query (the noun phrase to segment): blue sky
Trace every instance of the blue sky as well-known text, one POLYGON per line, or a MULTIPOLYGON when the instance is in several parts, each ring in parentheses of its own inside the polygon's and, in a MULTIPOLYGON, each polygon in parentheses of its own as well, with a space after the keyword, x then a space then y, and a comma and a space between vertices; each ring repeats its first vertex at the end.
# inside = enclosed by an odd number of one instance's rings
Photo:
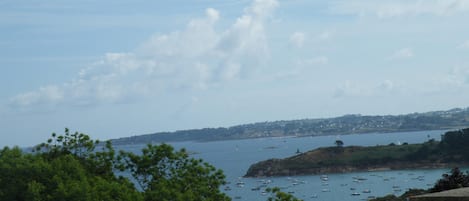
POLYGON ((10 145, 30 146, 44 141, 53 132, 61 133, 65 127, 89 134, 94 138, 107 139, 156 132, 196 128, 228 126, 246 123, 307 118, 331 117, 347 114, 381 115, 431 111, 469 106, 469 0, 405 0, 400 1, 346 0, 313 1, 309 0, 255 0, 225 1, 205 0, 145 1, 103 1, 7 0, 0 2, 0 146, 10 145))

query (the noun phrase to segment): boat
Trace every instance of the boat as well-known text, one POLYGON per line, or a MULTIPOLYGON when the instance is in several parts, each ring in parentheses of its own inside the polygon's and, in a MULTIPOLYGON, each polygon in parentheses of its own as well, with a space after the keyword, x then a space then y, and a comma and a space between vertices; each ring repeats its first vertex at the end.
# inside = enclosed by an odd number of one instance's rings
POLYGON ((371 190, 367 189, 366 189, 361 192, 363 193, 371 193, 371 190))
POLYGON ((245 183, 241 181, 238 181, 236 184, 236 186, 241 188, 244 187, 245 183))
POLYGON ((259 191, 260 189, 260 187, 255 187, 250 190, 254 191, 259 191))
POLYGON ((359 196, 361 194, 357 192, 354 192, 350 195, 355 196, 359 196))
POLYGON ((351 177, 356 180, 361 181, 367 180, 367 178, 361 177, 351 177))
POLYGON ((321 174, 320 179, 324 181, 328 181, 328 176, 326 175, 322 175, 321 174))

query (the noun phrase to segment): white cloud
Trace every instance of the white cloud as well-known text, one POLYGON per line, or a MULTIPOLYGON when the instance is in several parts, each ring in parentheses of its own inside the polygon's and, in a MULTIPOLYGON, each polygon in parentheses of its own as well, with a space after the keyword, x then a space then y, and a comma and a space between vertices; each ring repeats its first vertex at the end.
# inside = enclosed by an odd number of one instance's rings
POLYGON ((314 57, 314 58, 298 60, 297 63, 299 65, 305 65, 309 66, 314 65, 323 65, 328 64, 329 60, 328 57, 324 56, 317 56, 319 57, 314 57))
POLYGON ((440 84, 445 86, 449 86, 446 88, 457 88, 467 86, 469 86, 469 67, 467 66, 457 66, 452 69, 450 73, 449 73, 441 80, 440 84))
POLYGON ((290 38, 290 42, 295 46, 299 48, 303 47, 305 41, 305 37, 306 39, 305 33, 297 31, 292 34, 291 34, 290 38))
POLYGON ((339 98, 347 96, 360 96, 366 93, 364 88, 360 86, 356 83, 349 80, 346 80, 345 82, 336 87, 336 88, 333 95, 334 98, 339 98))
POLYGON ((211 7, 207 9, 203 18, 190 20, 184 30, 165 34, 154 35, 147 41, 137 47, 135 51, 124 53, 107 53, 98 61, 88 67, 81 70, 75 79, 65 83, 41 88, 37 90, 20 94, 10 99, 12 105, 19 107, 33 107, 39 104, 94 105, 92 104, 126 102, 147 96, 154 96, 166 91, 183 90, 200 90, 244 77, 249 75, 253 69, 263 65, 269 57, 270 52, 265 34, 264 25, 271 16, 278 5, 276 0, 255 0, 234 23, 225 30, 216 31, 215 26, 220 17, 219 12, 211 7))
POLYGON ((385 80, 381 82, 377 83, 365 83, 358 81, 345 80, 345 82, 337 86, 334 92, 333 96, 334 98, 349 97, 373 97, 391 95, 398 93, 403 93, 403 84, 401 83, 389 80, 385 80))
POLYGON ((403 48, 394 52, 389 58, 391 60, 397 60, 408 59, 414 56, 414 53, 412 49, 410 48, 403 48))
POLYGON ((426 14, 442 16, 454 14, 460 12, 465 12, 469 11, 469 0, 424 0, 426 1, 418 0, 384 0, 380 1, 368 0, 348 1, 344 0, 332 4, 331 11, 344 14, 352 14, 361 16, 372 15, 382 18, 387 18, 407 16, 425 15, 426 14))
POLYGON ((333 33, 330 31, 325 31, 323 32, 318 35, 318 39, 322 40, 326 40, 332 37, 333 33))
POLYGON ((378 87, 379 90, 384 91, 389 91, 394 89, 395 88, 395 84, 390 80, 386 80, 382 82, 378 87))
POLYGON ((462 48, 469 49, 469 40, 466 40, 466 41, 462 43, 459 47, 462 48))
POLYGON ((60 87, 54 86, 47 86, 45 87, 40 87, 39 90, 31 92, 20 94, 12 98, 11 100, 20 106, 24 106, 32 104, 42 104, 50 102, 58 102, 64 99, 64 94, 60 87))

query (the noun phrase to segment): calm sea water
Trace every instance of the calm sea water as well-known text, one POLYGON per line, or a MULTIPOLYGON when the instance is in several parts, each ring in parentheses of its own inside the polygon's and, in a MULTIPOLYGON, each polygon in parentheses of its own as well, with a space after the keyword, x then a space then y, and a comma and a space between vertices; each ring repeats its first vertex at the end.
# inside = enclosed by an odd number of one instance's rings
MULTIPOLYGON (((265 201, 268 196, 263 192, 266 187, 280 187, 283 191, 288 192, 304 200, 340 201, 349 200, 366 200, 371 197, 392 194, 399 195, 411 188, 430 188, 442 175, 450 169, 389 171, 336 174, 327 175, 327 179, 322 179, 320 175, 262 178, 242 178, 251 164, 263 160, 274 158, 282 158, 294 155, 297 150, 306 151, 325 146, 334 146, 335 140, 339 139, 343 141, 345 146, 352 145, 385 145, 391 143, 421 143, 432 138, 439 140, 444 131, 422 131, 420 132, 404 132, 380 134, 359 134, 335 136, 303 137, 267 138, 240 140, 205 142, 179 142, 170 144, 177 148, 185 148, 189 151, 197 154, 191 155, 196 158, 201 158, 205 161, 224 171, 229 184, 222 189, 235 200, 256 201, 265 201)), ((116 148, 137 152, 145 145, 125 145, 116 148)))

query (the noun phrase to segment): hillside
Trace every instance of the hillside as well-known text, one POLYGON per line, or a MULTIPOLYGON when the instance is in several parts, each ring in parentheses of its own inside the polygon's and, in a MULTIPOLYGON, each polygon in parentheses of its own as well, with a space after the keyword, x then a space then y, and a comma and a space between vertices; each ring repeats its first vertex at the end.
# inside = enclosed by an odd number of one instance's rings
POLYGON ((415 113, 403 115, 370 116, 354 115, 347 115, 339 117, 319 119, 309 119, 282 121, 266 122, 241 125, 225 128, 211 128, 197 129, 169 132, 162 132, 129 137, 112 140, 114 144, 138 144, 154 142, 189 141, 202 141, 225 140, 254 138, 267 137, 292 136, 312 136, 378 132, 392 132, 409 131, 432 130, 444 130, 460 128, 469 125, 469 108, 461 109, 458 108, 445 111, 437 111, 422 113, 415 113))
POLYGON ((339 146, 333 147, 320 148, 313 150, 284 159, 271 159, 254 164, 250 167, 245 176, 250 177, 279 176, 333 173, 398 169, 432 168, 436 168, 456 166, 465 166, 469 164, 469 128, 461 130, 446 132, 439 143, 433 139, 421 144, 408 144, 398 145, 392 144, 384 146, 375 146, 365 147, 357 146, 343 147, 339 146))

